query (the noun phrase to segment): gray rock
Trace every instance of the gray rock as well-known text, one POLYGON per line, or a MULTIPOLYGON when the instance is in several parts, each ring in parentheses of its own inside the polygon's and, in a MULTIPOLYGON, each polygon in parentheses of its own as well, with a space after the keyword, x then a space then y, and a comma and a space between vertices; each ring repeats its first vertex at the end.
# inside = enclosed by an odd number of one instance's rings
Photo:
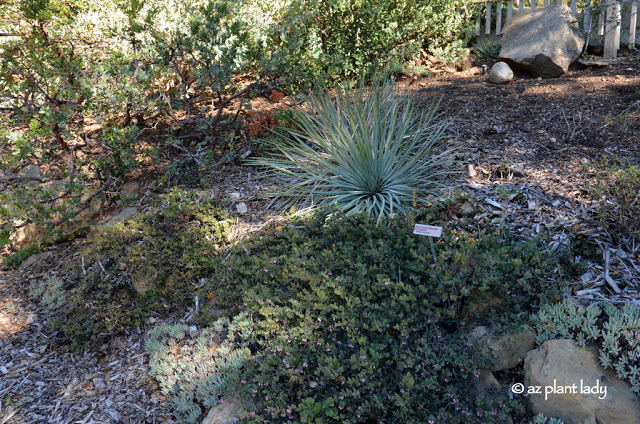
POLYGON ((557 5, 525 11, 518 14, 505 26, 500 44, 501 48, 500 59, 505 61, 514 69, 529 73, 535 76, 547 78, 558 77, 566 73, 570 65, 579 57, 582 52, 585 42, 580 33, 578 24, 573 16, 569 7, 557 5))
POLYGON ((91 219, 99 215, 106 204, 104 196, 100 194, 96 194, 100 188, 99 184, 97 184, 92 187, 87 188, 83 194, 80 200, 82 204, 89 202, 87 208, 80 212, 79 216, 87 219, 91 219))
POLYGON ((487 391, 492 388, 500 388, 501 386, 496 378, 492 372, 488 370, 480 370, 478 377, 473 380, 473 384, 477 395, 479 395, 487 391))
POLYGON ((491 69, 489 76, 489 82, 496 84, 504 84, 513 81, 514 77, 514 73, 507 63, 503 62, 497 62, 491 69))
POLYGON ((18 176, 27 178, 32 179, 33 183, 30 183, 30 185, 35 184, 35 181, 40 181, 44 179, 42 171, 39 166, 33 165, 28 165, 23 168, 18 172, 18 176))
POLYGON ((135 207, 127 207, 119 213, 111 218, 105 223, 102 225, 107 226, 112 225, 120 221, 133 217, 137 212, 137 208, 135 207))
POLYGON ((473 336, 478 340, 482 342, 486 342, 486 345, 480 349, 480 355, 484 358, 489 360, 493 365, 488 368, 493 371, 498 371, 517 367, 523 360, 529 351, 535 347, 535 340, 536 332, 530 327, 525 325, 518 332, 505 334, 499 337, 492 335, 487 327, 482 326, 476 327, 473 331, 473 336))
POLYGON ((204 419, 201 424, 234 424, 235 422, 234 418, 238 415, 242 413, 243 409, 240 403, 225 402, 220 403, 212 408, 204 419))
POLYGON ((45 259, 52 254, 48 250, 47 252, 43 252, 33 255, 29 257, 20 265, 19 269, 23 270, 29 267, 34 264, 39 262, 45 259))
POLYGON ((236 205, 236 209, 239 214, 243 214, 247 213, 248 209, 245 203, 243 202, 240 203, 236 205))
POLYGON ((567 424, 638 424, 640 420, 640 396, 630 391, 631 385, 618 378, 613 370, 604 368, 600 365, 598 347, 592 345, 585 348, 578 347, 573 340, 551 340, 545 342, 538 348, 529 352, 524 366, 525 384, 528 388, 541 386, 541 393, 531 393, 529 397, 534 413, 559 418, 567 424))

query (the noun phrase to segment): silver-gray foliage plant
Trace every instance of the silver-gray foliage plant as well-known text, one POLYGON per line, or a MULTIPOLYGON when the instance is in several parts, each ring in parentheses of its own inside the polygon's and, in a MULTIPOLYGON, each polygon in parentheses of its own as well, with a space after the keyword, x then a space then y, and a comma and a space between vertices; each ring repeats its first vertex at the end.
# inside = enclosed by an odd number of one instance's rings
POLYGON ((164 394, 171 396, 175 414, 182 423, 197 423, 203 412, 201 406, 211 408, 222 401, 227 385, 232 377, 240 369, 251 354, 244 342, 248 337, 253 324, 252 318, 243 312, 231 321, 227 318, 222 318, 215 322, 212 327, 204 329, 194 338, 187 337, 189 329, 186 325, 164 325, 153 329, 144 347, 149 354, 150 375, 157 379, 164 394))
POLYGON ((547 340, 558 339, 574 339, 578 345, 584 346, 588 343, 595 343, 599 345, 600 359, 602 366, 615 369, 619 378, 629 381, 632 386, 632 390, 640 395, 640 308, 632 303, 628 303, 621 309, 610 303, 603 302, 595 303, 585 306, 570 297, 554 305, 546 305, 542 306, 536 317, 537 325, 537 342, 541 343, 547 340))
POLYGON ((335 97, 326 91, 321 91, 309 97, 305 108, 297 109, 294 120, 296 127, 266 143, 274 152, 273 156, 258 158, 253 164, 266 166, 269 174, 277 180, 283 188, 272 193, 288 199, 288 206, 327 208, 335 206, 347 215, 364 213, 380 222, 382 218, 405 211, 408 205, 424 202, 426 196, 438 194, 437 189, 446 187, 441 178, 457 171, 456 156, 459 146, 447 144, 446 130, 449 122, 435 120, 437 104, 419 107, 411 96, 400 94, 392 79, 372 84, 368 89, 363 83, 354 88, 346 87, 336 90, 335 97))
POLYGON ((561 419, 551 417, 547 417, 542 414, 538 414, 534 419, 535 420, 530 421, 530 424, 564 424, 564 421, 560 420, 561 419))
POLYGON ((37 298, 49 311, 55 311, 63 307, 66 303, 67 299, 63 281, 57 277, 53 277, 45 281, 39 283, 32 286, 29 292, 30 296, 37 298))

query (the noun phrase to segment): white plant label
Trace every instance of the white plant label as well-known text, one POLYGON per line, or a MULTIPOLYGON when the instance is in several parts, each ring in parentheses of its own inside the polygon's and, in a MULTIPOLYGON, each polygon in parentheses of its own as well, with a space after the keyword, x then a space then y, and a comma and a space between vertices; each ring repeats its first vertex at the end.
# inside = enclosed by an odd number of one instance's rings
POLYGON ((415 224, 413 234, 424 235, 432 237, 440 237, 442 233, 442 227, 419 224, 415 224))

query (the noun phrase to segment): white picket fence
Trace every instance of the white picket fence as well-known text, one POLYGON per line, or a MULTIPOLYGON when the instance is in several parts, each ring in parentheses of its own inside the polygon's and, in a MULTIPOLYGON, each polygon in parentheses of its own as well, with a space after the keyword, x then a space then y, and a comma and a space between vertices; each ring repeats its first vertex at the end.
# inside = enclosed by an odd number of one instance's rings
POLYGON ((639 0, 515 0, 472 0, 476 5, 478 13, 478 19, 476 29, 476 35, 480 35, 483 28, 486 35, 493 34, 500 35, 504 26, 517 12, 527 8, 533 9, 547 7, 551 4, 564 4, 570 7, 573 14, 584 32, 595 36, 604 36, 605 59, 615 58, 621 42, 621 34, 630 47, 636 45, 636 34, 639 22, 637 18, 639 5, 639 0))

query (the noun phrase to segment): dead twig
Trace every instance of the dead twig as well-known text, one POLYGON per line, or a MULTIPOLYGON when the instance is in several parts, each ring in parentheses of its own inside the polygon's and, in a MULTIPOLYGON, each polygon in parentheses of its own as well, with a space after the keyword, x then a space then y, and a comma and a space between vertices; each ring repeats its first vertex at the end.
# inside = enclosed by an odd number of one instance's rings
POLYGON ((42 182, 46 182, 50 180, 48 179, 43 177, 23 176, 0 176, 0 181, 6 182, 13 181, 21 181, 32 180, 42 182))

